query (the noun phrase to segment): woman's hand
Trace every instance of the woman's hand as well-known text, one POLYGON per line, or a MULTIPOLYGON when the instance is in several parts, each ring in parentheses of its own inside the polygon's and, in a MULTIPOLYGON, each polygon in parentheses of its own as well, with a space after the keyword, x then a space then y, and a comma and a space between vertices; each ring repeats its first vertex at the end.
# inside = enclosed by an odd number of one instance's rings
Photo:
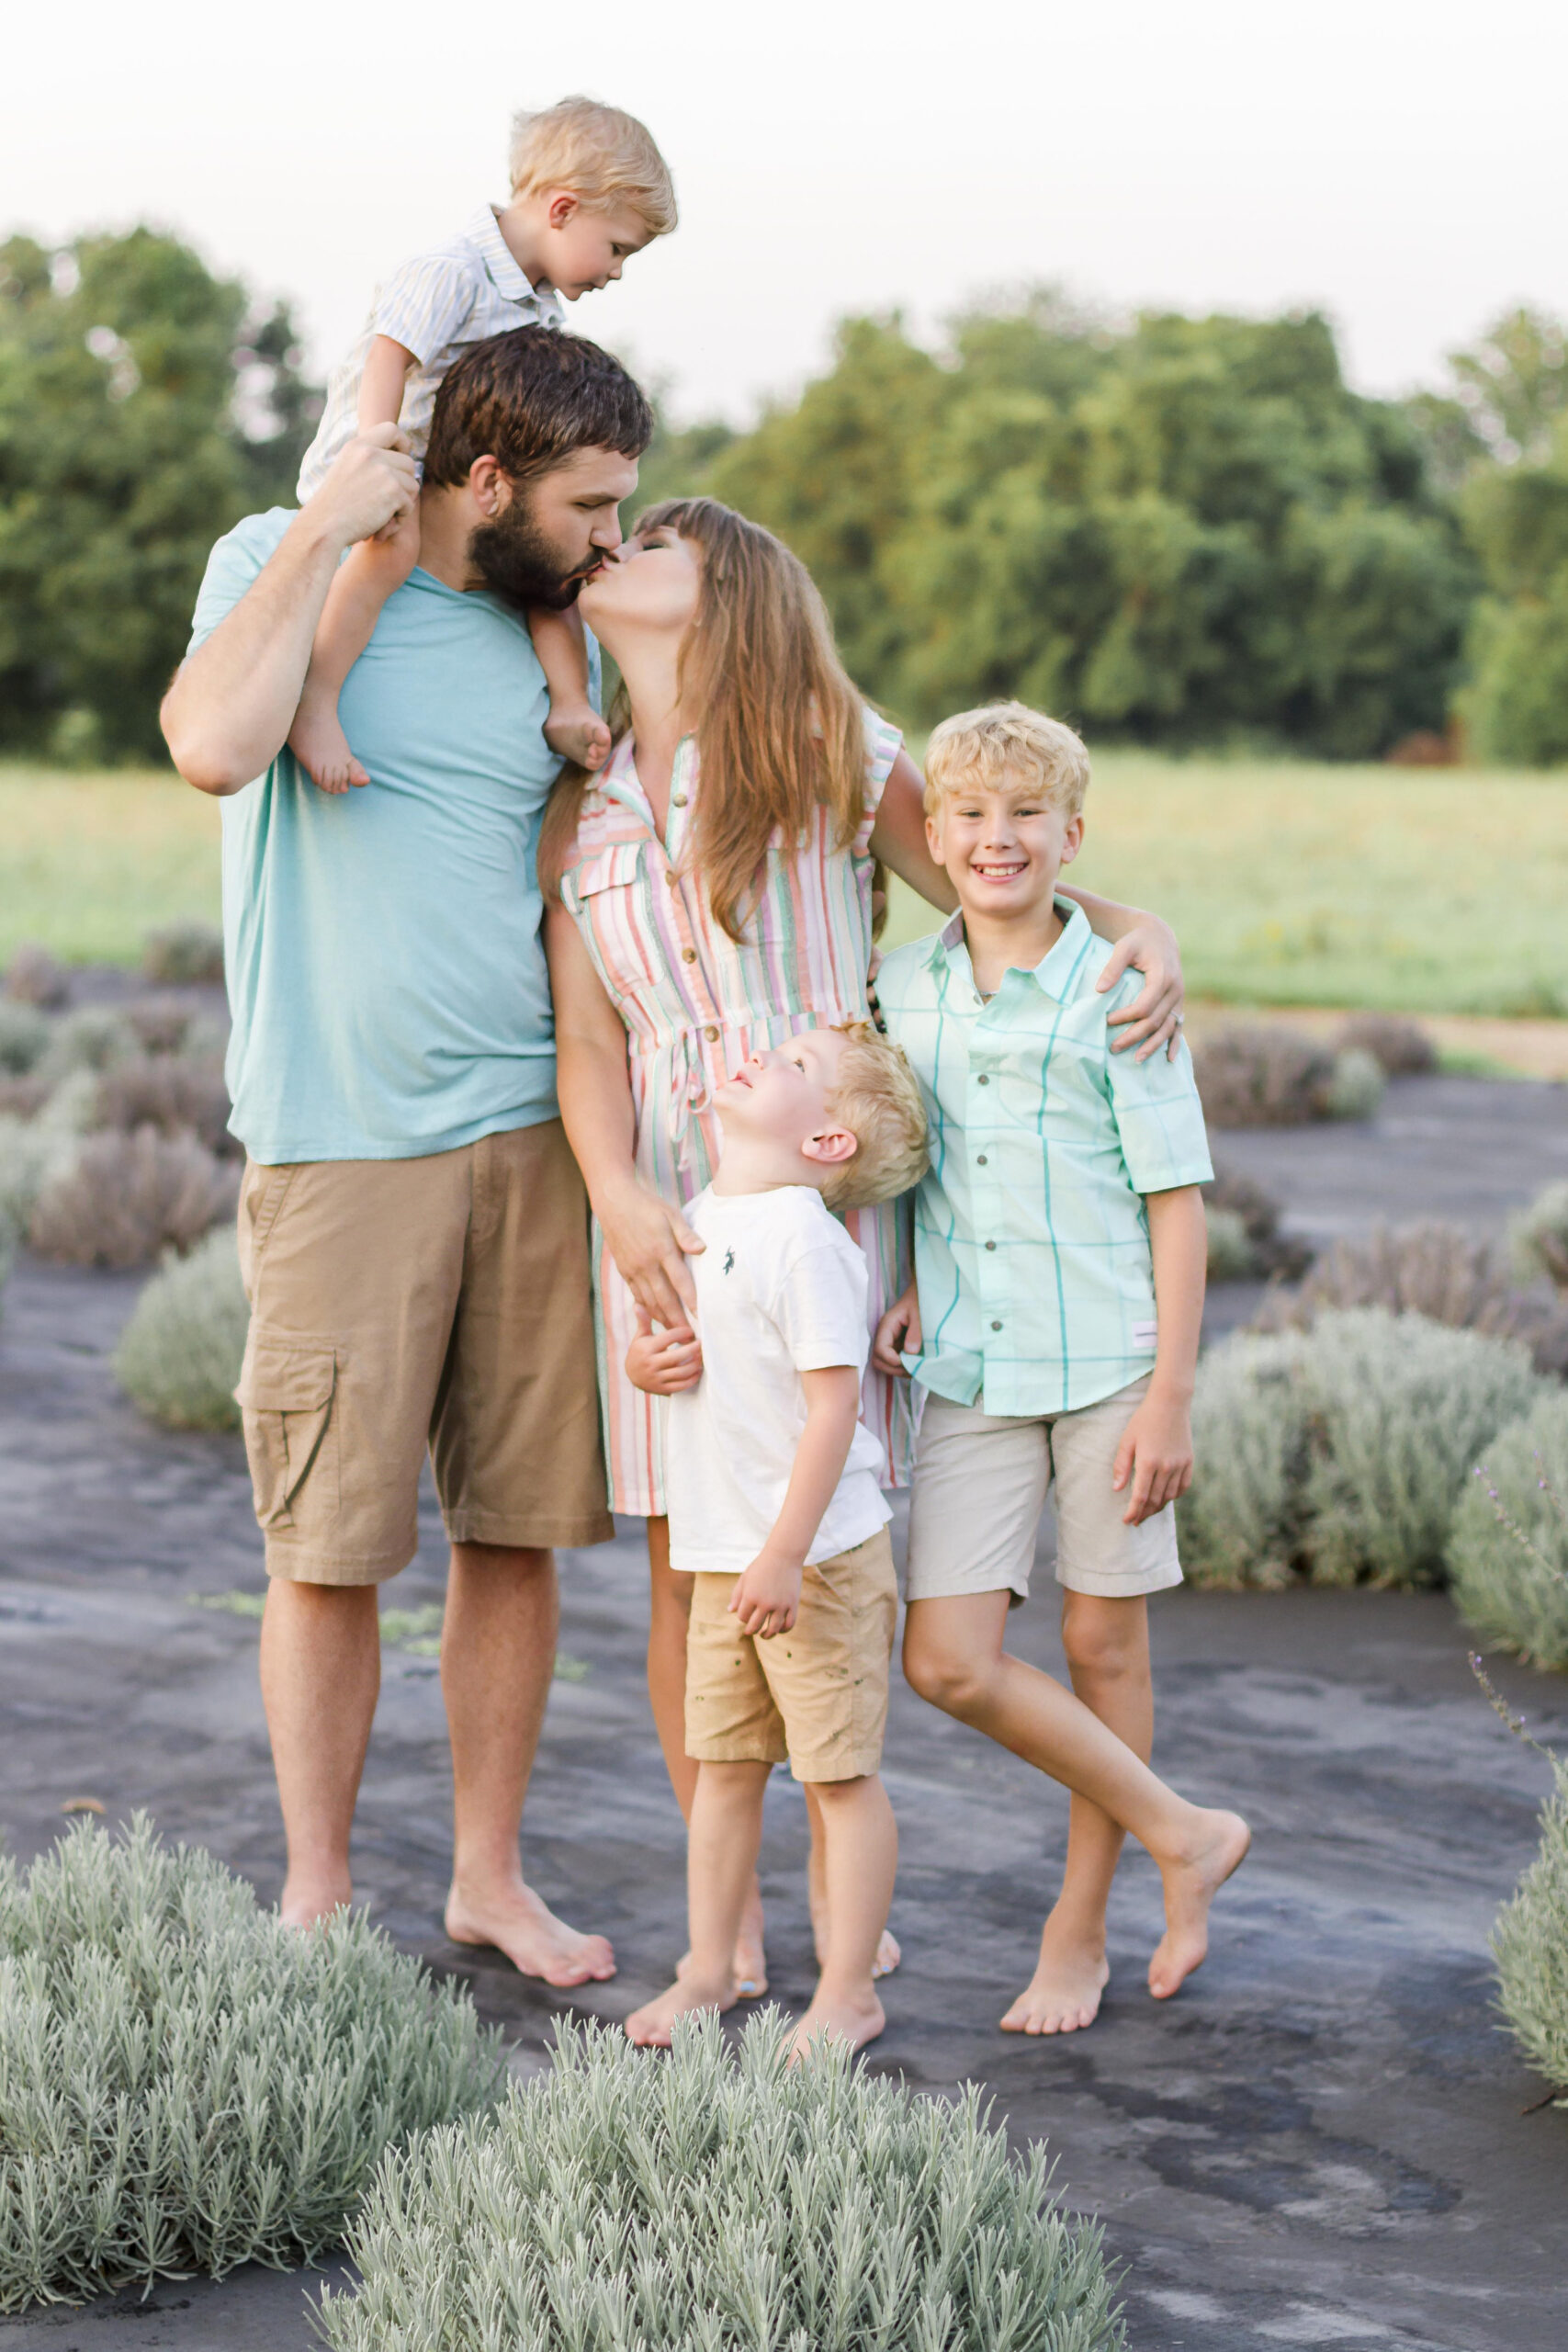
POLYGON ((1110 991, 1130 966, 1144 973, 1145 985, 1133 1003, 1109 1014, 1109 1025, 1124 1030, 1111 1048, 1117 1054, 1136 1046, 1135 1060, 1145 1061, 1164 1044, 1170 1060, 1177 1058, 1184 1020, 1185 986, 1178 941, 1172 929, 1157 916, 1144 913, 1117 942, 1096 984, 1099 992, 1110 991))
POLYGON ((695 1385, 702 1375, 701 1346, 690 1326, 683 1323, 655 1332, 649 1316, 640 1306, 637 1309, 637 1335, 627 1348, 625 1369, 633 1385, 648 1394, 669 1396, 679 1394, 695 1385))
POLYGON ((685 1257, 702 1252, 706 1246, 676 1209, 642 1183, 633 1180, 596 1201, 594 1206, 611 1256, 638 1306, 652 1320, 670 1329, 690 1326, 696 1306, 696 1294, 685 1257))
POLYGON ((892 1376, 908 1377, 899 1351, 901 1348, 911 1353, 921 1352, 922 1339, 916 1285, 912 1281, 897 1302, 883 1315, 877 1327, 871 1358, 876 1369, 892 1376))

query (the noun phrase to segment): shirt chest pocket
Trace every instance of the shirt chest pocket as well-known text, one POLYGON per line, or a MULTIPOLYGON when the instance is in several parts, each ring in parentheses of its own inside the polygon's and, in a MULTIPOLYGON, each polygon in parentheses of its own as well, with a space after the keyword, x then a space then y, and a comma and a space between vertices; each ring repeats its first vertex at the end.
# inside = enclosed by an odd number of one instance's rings
POLYGON ((653 844, 645 839, 615 843, 585 857, 570 874, 563 895, 610 989, 616 996, 639 991, 658 978, 652 911, 647 900, 647 859, 655 853, 653 844))

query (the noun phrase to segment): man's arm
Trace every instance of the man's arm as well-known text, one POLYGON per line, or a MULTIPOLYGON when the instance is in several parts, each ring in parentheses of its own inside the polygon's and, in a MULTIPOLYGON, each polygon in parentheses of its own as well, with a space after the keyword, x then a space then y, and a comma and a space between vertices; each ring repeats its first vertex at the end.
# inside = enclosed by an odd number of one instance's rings
POLYGON ((321 609, 344 550, 411 510, 417 496, 416 469, 396 427, 386 424, 355 440, 338 458, 318 492, 306 503, 252 587, 177 672, 161 709, 161 722, 175 767, 195 788, 219 796, 233 794, 265 771, 286 741, 298 707, 321 609))

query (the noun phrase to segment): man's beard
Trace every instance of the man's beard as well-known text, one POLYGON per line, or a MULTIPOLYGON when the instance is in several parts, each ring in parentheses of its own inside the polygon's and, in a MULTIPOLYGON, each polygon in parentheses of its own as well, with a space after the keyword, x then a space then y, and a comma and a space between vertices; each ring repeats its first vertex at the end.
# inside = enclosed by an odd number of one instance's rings
POLYGON ((563 571, 559 554, 539 529, 525 497, 519 492, 506 508, 473 531, 468 558, 489 589, 513 607, 539 606, 563 611, 575 602, 582 583, 583 571, 563 571))

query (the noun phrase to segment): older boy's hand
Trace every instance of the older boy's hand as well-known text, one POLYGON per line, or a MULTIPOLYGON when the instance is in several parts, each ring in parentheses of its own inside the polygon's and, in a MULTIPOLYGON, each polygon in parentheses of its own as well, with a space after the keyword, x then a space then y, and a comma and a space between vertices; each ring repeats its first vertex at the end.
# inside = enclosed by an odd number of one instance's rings
POLYGON ((1166 1396, 1152 1387, 1128 1422, 1116 1455, 1112 1479, 1113 1491, 1120 1492, 1131 1483, 1132 1492, 1122 1522, 1135 1527, 1188 1491, 1191 1479, 1193 1457, 1190 1407, 1185 1397, 1166 1396))
POLYGON ((690 1326, 682 1323, 656 1332, 645 1309, 636 1308, 638 1329, 626 1352, 626 1371, 633 1385, 647 1394, 672 1396, 694 1386, 702 1374, 701 1346, 690 1326))
POLYGON ((893 1376, 908 1377, 900 1351, 919 1354, 922 1349, 922 1337, 916 1285, 912 1281, 897 1303, 883 1315, 877 1327, 873 1348, 873 1363, 877 1370, 893 1376))
POLYGON ((739 1576, 728 1606, 738 1616, 742 1632, 765 1640, 792 1628, 797 1618, 804 1563, 763 1552, 739 1576))

